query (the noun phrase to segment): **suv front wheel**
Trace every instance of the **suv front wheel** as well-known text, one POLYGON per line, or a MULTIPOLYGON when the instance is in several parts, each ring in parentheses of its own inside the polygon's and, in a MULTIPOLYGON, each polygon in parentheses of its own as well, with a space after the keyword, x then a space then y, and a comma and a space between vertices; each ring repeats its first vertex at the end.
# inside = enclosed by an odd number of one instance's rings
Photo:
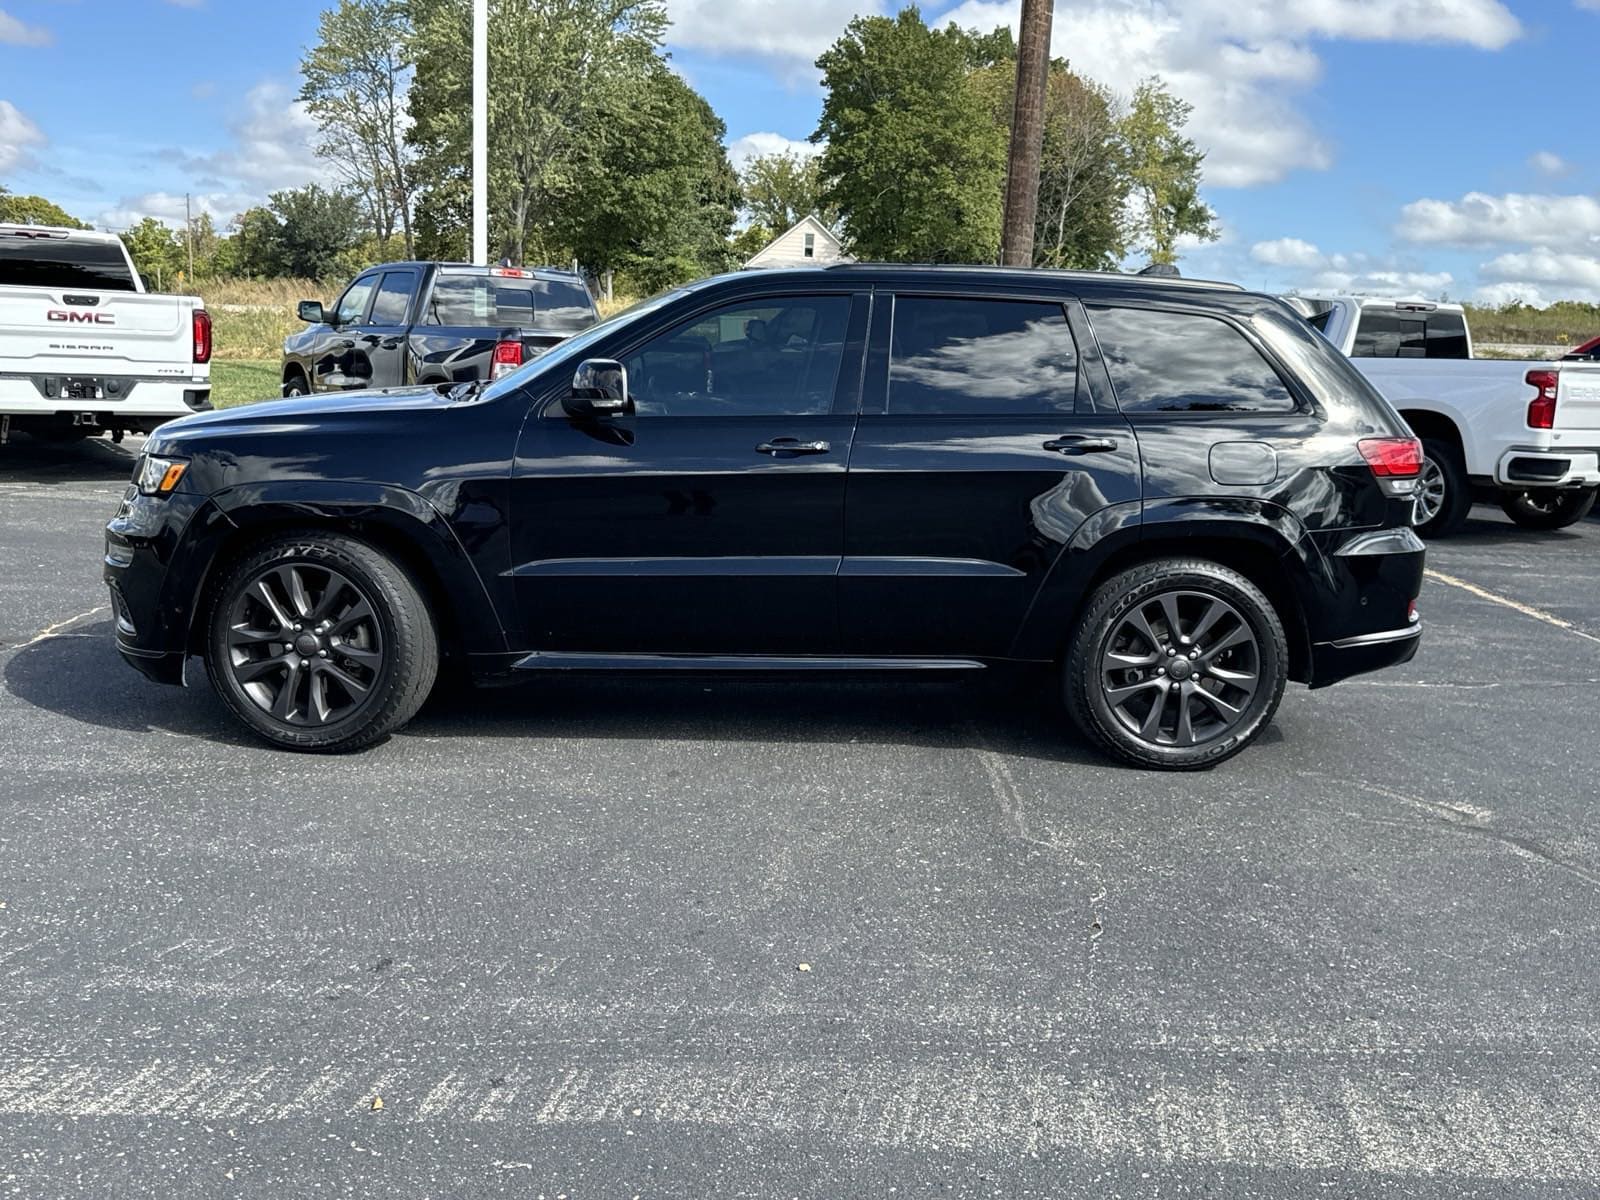
POLYGON ((206 663, 213 687, 236 716, 269 741, 286 748, 319 751, 351 751, 377 742, 409 721, 428 696, 439 668, 438 634, 420 588, 403 567, 367 543, 341 534, 317 532, 277 537, 248 554, 230 569, 211 598, 206 663))
POLYGON ((1275 713, 1287 682, 1287 643, 1281 620, 1268 598, 1245 577, 1218 564, 1200 560, 1159 560, 1135 566, 1106 581, 1090 599, 1067 655, 1064 684, 1068 711, 1083 732, 1114 755, 1139 766, 1167 769, 1192 769, 1216 764, 1239 752, 1259 735, 1275 713))

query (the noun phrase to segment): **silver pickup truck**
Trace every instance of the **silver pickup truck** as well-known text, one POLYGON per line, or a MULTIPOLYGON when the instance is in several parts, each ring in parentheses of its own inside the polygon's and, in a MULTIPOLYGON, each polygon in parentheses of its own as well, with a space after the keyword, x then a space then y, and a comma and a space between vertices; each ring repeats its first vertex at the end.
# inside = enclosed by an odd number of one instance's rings
POLYGON ((121 240, 112 234, 41 226, 0 224, 0 442, 16 431, 64 441, 105 432, 117 439, 127 430, 147 432, 172 419, 210 408, 211 321, 198 297, 147 294, 121 240))

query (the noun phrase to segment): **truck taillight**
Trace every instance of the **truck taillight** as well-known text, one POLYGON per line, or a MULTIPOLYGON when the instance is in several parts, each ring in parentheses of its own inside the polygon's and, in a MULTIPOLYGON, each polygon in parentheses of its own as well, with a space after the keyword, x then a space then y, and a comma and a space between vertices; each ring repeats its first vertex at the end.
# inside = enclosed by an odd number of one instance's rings
POLYGON ((492 358, 491 379, 497 379, 516 370, 523 365, 523 345, 518 341, 501 341, 496 344, 492 358))
POLYGON ((1374 475, 1381 479, 1413 479, 1421 475, 1423 461, 1422 446, 1418 439, 1410 437, 1362 438, 1358 444, 1359 451, 1371 469, 1374 475))
POLYGON ((1528 405, 1527 426, 1536 429, 1554 429, 1559 379, 1559 373, 1554 370, 1537 369, 1528 371, 1525 377, 1526 383, 1536 389, 1537 395, 1528 405))
POLYGON ((212 322, 206 310, 198 309, 193 312, 192 323, 193 349, 193 363, 204 364, 210 361, 212 353, 212 322))

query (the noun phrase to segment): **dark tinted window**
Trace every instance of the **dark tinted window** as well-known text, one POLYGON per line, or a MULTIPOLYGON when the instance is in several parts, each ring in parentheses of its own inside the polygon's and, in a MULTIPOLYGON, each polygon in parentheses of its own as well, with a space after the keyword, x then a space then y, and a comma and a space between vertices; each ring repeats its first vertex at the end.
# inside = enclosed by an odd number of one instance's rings
POLYGON ((483 274, 442 274, 437 278, 423 323, 470 328, 495 327, 538 328, 569 332, 585 328, 594 322, 595 312, 587 291, 577 280, 560 280, 483 274))
POLYGON ((415 284, 415 276, 411 272, 385 273, 372 307, 369 323, 375 326, 399 326, 404 325, 415 284))
POLYGON ((1423 357, 1427 356, 1426 339, 1426 320, 1419 314, 1401 314, 1389 311, 1367 309, 1362 311, 1351 353, 1352 357, 1423 357))
POLYGON ((379 280, 378 275, 370 275, 361 278, 354 282, 339 301, 336 311, 336 323, 342 325, 350 324, 361 320, 366 314, 372 294, 379 280))
POLYGON ((137 291, 136 282, 119 243, 87 241, 6 231, 0 234, 0 285, 66 288, 106 291, 137 291))
POLYGON ((1296 407, 1292 396, 1278 373, 1239 331, 1225 321, 1204 315, 1140 309, 1095 307, 1090 310, 1093 327, 1123 413, 1181 412, 1290 412, 1296 407))
POLYGON ((830 412, 846 337, 851 300, 844 296, 811 297, 793 296, 743 303, 718 309, 657 337, 625 359, 630 393, 640 415, 702 416, 711 415, 816 415, 830 412))
POLYGON ((1464 317, 1460 314, 1444 313, 1427 316, 1426 321, 1426 356, 1431 359, 1464 359, 1470 357, 1467 333, 1464 317))
POLYGON ((1018 414, 1071 412, 1074 408, 1077 350, 1060 304, 944 297, 900 297, 895 302, 888 412, 898 414, 1018 414))

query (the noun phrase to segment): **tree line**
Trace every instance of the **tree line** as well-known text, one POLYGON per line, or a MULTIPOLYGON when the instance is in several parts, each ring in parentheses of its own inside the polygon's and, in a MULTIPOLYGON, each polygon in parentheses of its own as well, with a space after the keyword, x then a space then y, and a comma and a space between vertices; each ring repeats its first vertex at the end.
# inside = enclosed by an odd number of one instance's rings
MULTIPOLYGON (((998 258, 1017 47, 1010 31, 930 27, 917 8, 853 20, 817 61, 826 94, 811 153, 761 155, 736 173, 723 144, 727 128, 708 103, 672 68, 664 48, 668 19, 664 0, 490 0, 489 213, 492 256, 518 264, 577 263, 593 274, 617 272, 625 290, 646 291, 735 266, 804 216, 816 213, 863 260, 986 263, 998 258)), ((329 166, 330 184, 282 190, 232 219, 224 237, 204 213, 182 232, 150 217, 123 234, 138 266, 154 280, 175 279, 193 257, 196 277, 346 277, 368 263, 395 258, 466 259, 470 226, 471 0, 339 0, 320 17, 317 43, 303 53, 300 98, 318 127, 317 153, 329 166)), ((1049 69, 1035 260, 1041 266, 1109 268, 1132 256, 1174 262, 1183 239, 1214 239, 1214 215, 1199 195, 1203 155, 1183 132, 1189 109, 1152 78, 1123 99, 1056 60, 1049 69)), ((0 196, 0 220, 11 205, 39 199, 0 196)))

